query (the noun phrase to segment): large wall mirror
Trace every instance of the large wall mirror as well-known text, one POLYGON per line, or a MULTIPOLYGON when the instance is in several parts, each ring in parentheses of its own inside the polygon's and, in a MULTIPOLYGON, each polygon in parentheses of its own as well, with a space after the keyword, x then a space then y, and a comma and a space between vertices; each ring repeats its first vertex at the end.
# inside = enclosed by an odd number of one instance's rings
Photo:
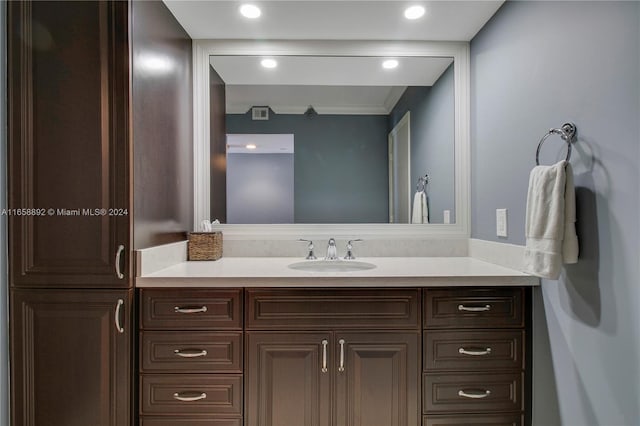
POLYGON ((230 238, 319 234, 368 236, 391 235, 412 237, 433 235, 468 236, 468 150, 468 44, 437 42, 291 42, 196 41, 194 50, 196 121, 195 224, 207 219, 221 219, 225 233, 230 238))

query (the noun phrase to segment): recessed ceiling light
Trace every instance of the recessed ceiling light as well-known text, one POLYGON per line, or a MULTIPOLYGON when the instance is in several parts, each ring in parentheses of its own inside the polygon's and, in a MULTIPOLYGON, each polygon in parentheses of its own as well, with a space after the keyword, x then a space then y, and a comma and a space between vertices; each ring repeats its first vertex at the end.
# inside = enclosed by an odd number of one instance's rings
POLYGON ((261 9, 256 6, 252 4, 243 4, 240 8, 239 10, 242 15, 247 18, 251 19, 255 19, 261 16, 261 9))
POLYGON ((397 60, 393 59, 389 59, 387 60, 386 60, 382 63, 382 67, 386 69, 393 69, 397 67, 398 65, 399 64, 397 60))
POLYGON ((412 20, 418 19, 424 15, 425 13, 425 8, 422 6, 418 5, 414 5, 407 8, 404 13, 405 18, 412 20))
POLYGON ((254 144, 247 144, 245 147, 246 149, 253 150, 257 148, 258 147, 254 144))
POLYGON ((261 61, 261 65, 265 68, 276 68, 277 66, 277 61, 274 59, 264 59, 261 61))

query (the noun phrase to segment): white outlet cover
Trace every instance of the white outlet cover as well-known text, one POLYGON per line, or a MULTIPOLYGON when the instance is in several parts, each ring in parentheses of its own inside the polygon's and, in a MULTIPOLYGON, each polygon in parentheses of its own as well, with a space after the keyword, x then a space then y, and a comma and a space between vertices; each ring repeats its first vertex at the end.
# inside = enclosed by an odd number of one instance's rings
POLYGON ((444 224, 450 224, 450 212, 451 214, 450 210, 444 210, 443 213, 443 220, 444 224))
POLYGON ((496 209, 496 235, 499 237, 507 237, 508 235, 507 209, 496 209))

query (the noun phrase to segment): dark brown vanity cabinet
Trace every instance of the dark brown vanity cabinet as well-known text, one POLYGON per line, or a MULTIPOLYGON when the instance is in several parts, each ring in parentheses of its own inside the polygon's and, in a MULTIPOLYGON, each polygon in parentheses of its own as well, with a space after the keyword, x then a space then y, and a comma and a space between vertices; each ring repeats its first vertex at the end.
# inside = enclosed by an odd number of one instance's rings
POLYGON ((525 424, 528 381, 526 359, 526 293, 524 288, 474 288, 470 289, 426 289, 424 293, 423 404, 424 426, 449 425, 502 425, 521 426, 525 424))
POLYGON ((523 288, 395 288, 373 289, 342 288, 152 289, 140 290, 140 421, 143 426, 195 425, 236 426, 449 426, 478 425, 523 426, 527 424, 528 374, 527 356, 528 292, 523 288))
POLYGON ((312 426, 416 426, 421 423, 418 415, 420 399, 420 291, 415 289, 353 290, 338 289, 332 290, 270 290, 246 290, 246 340, 247 358, 245 366, 246 394, 245 399, 245 426, 278 426, 289 425, 312 426))
POLYGON ((334 373, 329 374, 329 364, 334 370, 333 359, 333 350, 332 335, 327 332, 255 332, 249 331, 246 336, 247 359, 245 416, 247 420, 246 424, 259 426, 293 424, 303 426, 332 426, 331 412, 332 378, 334 373))
POLYGON ((166 289, 141 289, 140 294, 140 315, 139 358, 140 379, 139 392, 140 424, 144 426, 176 425, 238 426, 242 425, 243 377, 243 358, 242 291, 237 289, 211 290, 166 289))
POLYGON ((385 425, 399 426, 419 424, 418 408, 419 388, 416 379, 419 374, 419 358, 420 334, 415 332, 400 330, 395 331, 335 333, 338 344, 337 353, 336 395, 335 396, 337 420, 335 424, 339 426, 362 425, 380 426, 385 425), (344 342, 344 363, 342 359, 342 342, 344 342))

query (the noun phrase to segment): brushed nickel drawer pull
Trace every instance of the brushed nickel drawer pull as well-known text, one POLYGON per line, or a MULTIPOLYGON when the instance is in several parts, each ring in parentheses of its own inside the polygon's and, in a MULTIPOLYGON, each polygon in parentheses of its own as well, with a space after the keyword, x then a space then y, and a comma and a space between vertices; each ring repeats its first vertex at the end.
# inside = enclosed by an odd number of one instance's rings
POLYGON ((462 304, 458 304, 458 310, 460 311, 473 312, 483 312, 490 311, 491 307, 492 306, 488 304, 484 306, 466 306, 462 304))
POLYGON ((345 356, 344 351, 345 341, 344 339, 340 339, 338 343, 339 343, 340 347, 340 359, 338 371, 340 372, 344 372, 345 370, 345 356))
POLYGON ((462 347, 457 351, 461 354, 475 356, 481 356, 488 355, 492 352, 492 348, 488 347, 484 349, 467 349, 463 347, 462 347))
POLYGON ((202 357, 207 355, 207 351, 206 350, 194 349, 177 349, 173 351, 175 355, 185 358, 191 358, 202 357))
POLYGON ((183 307, 175 306, 173 310, 177 313, 190 314, 199 313, 203 313, 207 312, 207 308, 206 306, 198 307, 183 307))
POLYGON ((177 392, 173 394, 173 398, 180 401, 187 402, 192 402, 205 399, 207 398, 207 394, 204 392, 200 393, 196 392, 189 392, 179 393, 177 392))
POLYGON ((327 368, 327 350, 328 340, 324 339, 323 339, 321 343, 322 345, 322 364, 321 369, 322 373, 327 373, 328 369, 327 368))
POLYGON ((121 325, 120 319, 121 313, 121 309, 124 304, 124 300, 122 299, 118 299, 118 300, 115 311, 115 326, 119 334, 120 333, 124 333, 124 329, 121 325))
POLYGON ((459 390, 458 392, 458 396, 467 398, 476 399, 482 399, 487 397, 491 394, 491 390, 459 390))
POLYGON ((115 259, 115 269, 118 279, 123 279, 124 275, 121 271, 121 256, 125 249, 125 245, 119 245, 117 251, 115 259))

